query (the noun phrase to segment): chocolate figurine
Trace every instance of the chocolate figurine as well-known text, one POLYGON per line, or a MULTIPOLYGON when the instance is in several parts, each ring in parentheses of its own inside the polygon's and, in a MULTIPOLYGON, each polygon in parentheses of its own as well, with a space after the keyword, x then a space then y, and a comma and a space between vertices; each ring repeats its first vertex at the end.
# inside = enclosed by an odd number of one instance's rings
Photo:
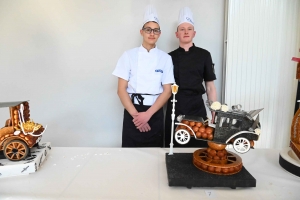
POLYGON ((17 161, 25 159, 29 153, 30 149, 34 146, 38 145, 38 143, 41 139, 42 134, 47 130, 40 124, 33 122, 30 118, 30 112, 29 105, 28 101, 20 101, 18 102, 0 102, 0 108, 5 107, 9 107, 10 118, 5 121, 5 126, 0 129, 0 149, 3 153, 6 158, 12 161, 17 161))
MULTIPOLYGON (((279 163, 284 169, 293 174, 300 177, 300 108, 296 103, 295 110, 295 111, 291 126, 290 133, 290 147, 284 149, 280 152, 279 163)), ((300 58, 293 57, 292 60, 297 62, 296 79, 298 79, 298 86, 297 97, 299 100, 299 94, 300 90, 299 86, 300 72, 300 58)))
POLYGON ((178 126, 175 131, 175 141, 183 145, 189 142, 191 138, 208 141, 208 149, 199 149, 193 153, 193 164, 199 169, 210 173, 222 175, 228 175, 238 173, 242 168, 242 160, 236 153, 229 152, 225 149, 228 144, 232 144, 235 151, 239 153, 246 153, 250 148, 254 146, 254 141, 259 140, 260 130, 259 116, 257 116, 255 120, 254 118, 262 109, 255 110, 248 112, 241 110, 241 105, 232 106, 232 110, 229 110, 227 105, 222 105, 218 102, 208 102, 208 107, 216 113, 215 116, 214 123, 209 123, 209 120, 204 121, 201 117, 180 115, 177 117, 178 123, 174 123, 178 126))
MULTIPOLYGON (((175 130, 174 138, 176 142, 182 145, 187 144, 191 138, 198 140, 203 140, 208 142, 208 148, 198 149, 193 154, 193 162, 194 166, 203 171, 219 175, 230 175, 235 174, 241 171, 243 166, 241 157, 234 153, 229 152, 225 149, 227 145, 231 144, 237 153, 245 153, 249 151, 251 147, 254 148, 254 141, 258 141, 261 131, 258 113, 264 109, 253 110, 249 112, 242 111, 242 105, 236 105, 229 109, 227 105, 222 105, 218 102, 212 102, 208 101, 207 105, 209 109, 215 112, 214 122, 210 124, 210 120, 203 121, 203 117, 179 115, 175 124, 177 126, 175 130)), ((176 84, 172 85, 173 99, 173 109, 172 120, 174 121, 175 102, 176 102, 175 98, 178 88, 176 84)), ((169 155, 173 155, 173 123, 172 126, 170 150, 169 155)))

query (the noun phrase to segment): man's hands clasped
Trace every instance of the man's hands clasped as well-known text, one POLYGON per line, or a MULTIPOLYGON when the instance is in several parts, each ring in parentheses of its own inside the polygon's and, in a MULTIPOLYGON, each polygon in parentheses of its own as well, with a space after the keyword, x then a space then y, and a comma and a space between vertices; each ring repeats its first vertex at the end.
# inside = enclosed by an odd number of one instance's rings
POLYGON ((138 113, 133 115, 133 122, 137 128, 141 132, 147 132, 151 130, 151 128, 148 123, 149 119, 150 121, 151 115, 146 112, 140 112, 138 113))

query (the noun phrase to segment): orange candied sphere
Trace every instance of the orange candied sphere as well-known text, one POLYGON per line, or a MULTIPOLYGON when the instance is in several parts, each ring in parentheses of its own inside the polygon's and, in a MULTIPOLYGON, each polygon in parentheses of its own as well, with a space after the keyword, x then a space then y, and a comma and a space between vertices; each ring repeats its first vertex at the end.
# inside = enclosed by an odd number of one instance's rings
POLYGON ((206 132, 202 133, 202 138, 205 139, 207 138, 207 134, 205 133, 206 132))
POLYGON ((212 134, 214 129, 211 127, 206 127, 206 133, 208 134, 212 134))
POLYGON ((202 169, 206 170, 208 167, 207 165, 203 164, 201 165, 202 169))
POLYGON ((197 132, 199 128, 196 126, 195 126, 192 128, 194 132, 197 132))
POLYGON ((201 127, 202 125, 202 123, 201 122, 197 122, 196 125, 197 127, 201 127))
POLYGON ((182 129, 186 129, 186 126, 182 125, 180 125, 179 128, 182 129))
POLYGON ((225 174, 227 174, 229 172, 228 168, 222 168, 222 172, 225 174))
POLYGON ((201 138, 201 132, 197 131, 199 132, 196 132, 196 136, 197 138, 201 138))
POLYGON ((222 156, 221 159, 222 160, 226 160, 227 157, 226 156, 222 156))
POLYGON ((216 167, 215 170, 215 172, 220 173, 221 172, 221 168, 220 167, 216 167))
POLYGON ((224 156, 224 152, 223 151, 219 151, 217 155, 220 157, 223 157, 224 156))
POLYGON ((189 121, 185 120, 182 120, 182 123, 188 125, 189 125, 189 121))
POLYGON ((192 121, 188 124, 193 127, 194 125, 195 127, 195 123, 196 122, 192 121))
POLYGON ((216 160, 220 160, 220 157, 218 156, 214 156, 213 159, 216 160))
POLYGON ((208 167, 208 171, 213 172, 214 172, 215 168, 216 167, 210 166, 208 167))
POLYGON ((203 126, 199 128, 199 132, 204 133, 205 133, 205 126, 204 128, 203 126))
POLYGON ((212 140, 213 139, 213 135, 211 134, 209 134, 207 138, 209 139, 207 140, 212 140))
POLYGON ((212 150, 214 149, 210 150, 209 154, 212 156, 216 156, 216 150, 212 150))

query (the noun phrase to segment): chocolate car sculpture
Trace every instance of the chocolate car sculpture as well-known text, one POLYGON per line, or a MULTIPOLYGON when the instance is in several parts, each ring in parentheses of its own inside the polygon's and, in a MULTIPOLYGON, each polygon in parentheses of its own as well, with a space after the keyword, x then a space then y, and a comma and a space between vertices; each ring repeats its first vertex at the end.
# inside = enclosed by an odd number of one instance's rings
POLYGON ((198 149, 193 154, 193 164, 199 169, 211 173, 221 175, 229 175, 237 173, 242 169, 242 159, 236 154, 229 152, 225 149, 228 144, 232 144, 234 149, 239 153, 246 153, 250 148, 254 146, 254 141, 259 140, 260 131, 259 114, 254 120, 254 118, 262 109, 255 110, 248 112, 241 110, 241 105, 233 106, 230 112, 227 105, 222 105, 218 102, 208 103, 209 108, 213 111, 215 111, 214 123, 210 123, 202 119, 202 117, 180 115, 177 117, 178 123, 174 123, 177 125, 174 136, 176 141, 180 144, 185 144, 189 142, 192 137, 198 140, 203 140, 208 141, 208 148, 198 149))
POLYGON ((176 119, 180 122, 174 124, 178 125, 177 126, 175 134, 175 140, 180 144, 187 144, 192 136, 197 140, 204 140, 226 145, 229 144, 233 144, 233 148, 239 153, 246 153, 250 148, 254 146, 254 141, 259 140, 260 130, 259 115, 256 119, 252 118, 257 115, 262 109, 246 112, 241 110, 241 106, 237 105, 234 110, 230 111, 215 110, 215 119, 213 124, 206 122, 200 117, 179 115, 176 119))
POLYGON ((0 128, 0 149, 3 153, 6 158, 12 161, 18 161, 26 158, 30 151, 33 146, 37 145, 46 129, 40 124, 34 123, 30 118, 30 112, 29 105, 28 101, 22 101, 18 102, 0 102, 0 107, 9 107, 10 118, 6 120, 4 127, 0 128))

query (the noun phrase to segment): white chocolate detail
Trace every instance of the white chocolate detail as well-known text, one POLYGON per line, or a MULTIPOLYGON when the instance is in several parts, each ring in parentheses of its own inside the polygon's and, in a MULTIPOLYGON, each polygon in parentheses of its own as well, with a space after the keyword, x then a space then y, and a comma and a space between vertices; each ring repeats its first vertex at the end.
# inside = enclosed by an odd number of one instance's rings
POLYGON ((257 135, 260 135, 261 133, 261 129, 258 128, 254 130, 257 135))
POLYGON ((223 104, 221 107, 221 111, 226 112, 230 111, 229 110, 229 107, 227 105, 223 104))
POLYGON ((216 110, 220 110, 221 108, 221 103, 217 101, 213 102, 211 105, 211 109, 216 110))

